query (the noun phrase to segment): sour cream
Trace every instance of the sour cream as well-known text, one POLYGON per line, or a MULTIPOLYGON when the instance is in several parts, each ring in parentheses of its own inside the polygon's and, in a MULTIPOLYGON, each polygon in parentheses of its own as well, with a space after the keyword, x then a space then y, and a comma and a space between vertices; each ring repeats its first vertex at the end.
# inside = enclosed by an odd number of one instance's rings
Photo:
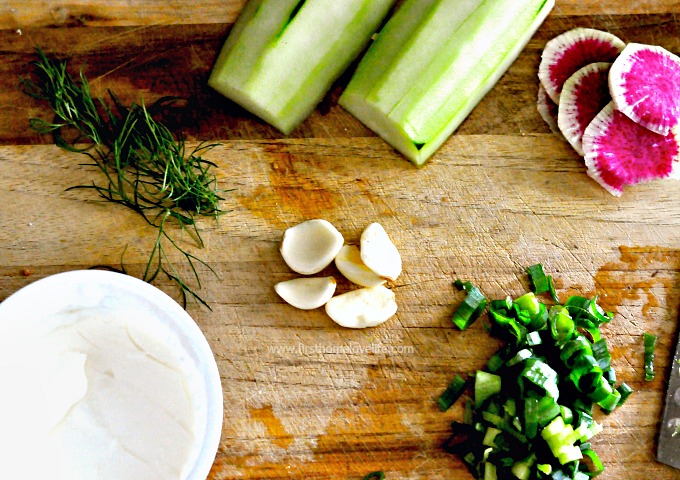
POLYGON ((49 312, 37 307, 38 314, 27 309, 21 318, 0 318, 0 477, 17 480, 29 479, 90 480, 102 479, 151 480, 183 480, 191 477, 191 472, 199 454, 206 428, 206 390, 199 366, 186 349, 182 338, 162 317, 161 313, 132 298, 127 303, 97 288, 93 298, 49 312))

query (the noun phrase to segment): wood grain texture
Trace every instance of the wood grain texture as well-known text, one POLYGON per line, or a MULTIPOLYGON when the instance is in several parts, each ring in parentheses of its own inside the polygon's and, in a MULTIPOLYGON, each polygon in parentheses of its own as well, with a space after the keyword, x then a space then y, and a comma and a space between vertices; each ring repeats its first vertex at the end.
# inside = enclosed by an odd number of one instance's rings
MULTIPOLYGON (((46 107, 19 92, 18 76, 28 74, 35 44, 83 69, 98 94, 112 88, 124 101, 152 101, 168 94, 186 99, 179 110, 168 113, 174 127, 194 143, 206 140, 222 142, 207 156, 217 164, 221 186, 235 189, 223 203, 230 212, 217 223, 202 222, 206 249, 196 251, 217 273, 200 270, 205 283, 201 292, 214 310, 191 304, 188 310, 205 333, 218 361, 224 392, 224 427, 211 479, 362 478, 368 471, 384 469, 389 479, 471 478, 460 461, 442 451, 451 420, 462 417, 460 405, 441 413, 434 401, 455 373, 465 376, 483 365, 499 344, 485 333, 481 321, 462 333, 451 327, 450 316, 461 296, 450 285, 457 277, 474 281, 493 299, 526 291, 525 266, 541 261, 555 277, 560 296, 597 294, 617 316, 605 329, 619 378, 637 390, 622 410, 600 418, 606 429, 594 442, 608 470, 599 478, 674 479, 680 473, 653 461, 672 344, 676 341, 680 303, 680 181, 640 185, 616 199, 587 177, 582 160, 543 123, 535 108, 537 64, 545 41, 570 27, 587 26, 606 29, 629 41, 656 43, 680 53, 679 3, 670 1, 562 1, 508 72, 425 168, 417 170, 336 104, 345 77, 302 126, 286 138, 210 90, 204 83, 215 57, 243 1, 200 1, 188 9, 179 2, 42 2, 39 9, 11 0, 0 11, 0 222, 0 301, 28 283, 50 274, 102 264, 120 266, 121 253, 130 272, 140 274, 154 235, 134 213, 98 201, 90 192, 65 190, 96 178, 97 172, 81 165, 83 158, 61 151, 27 128, 29 116, 50 117, 46 107), (295 277, 279 257, 278 246, 284 229, 309 218, 325 218, 335 224, 350 243, 356 243, 364 227, 375 220, 382 223, 402 253, 405 271, 394 285, 400 312, 383 326, 351 332, 337 326, 320 310, 301 313, 284 304, 273 291, 274 282, 295 277), (642 332, 658 333, 657 378, 644 383, 642 332)), ((352 287, 330 266, 342 292, 352 287)), ((158 287, 176 296, 172 283, 159 281, 158 287)))

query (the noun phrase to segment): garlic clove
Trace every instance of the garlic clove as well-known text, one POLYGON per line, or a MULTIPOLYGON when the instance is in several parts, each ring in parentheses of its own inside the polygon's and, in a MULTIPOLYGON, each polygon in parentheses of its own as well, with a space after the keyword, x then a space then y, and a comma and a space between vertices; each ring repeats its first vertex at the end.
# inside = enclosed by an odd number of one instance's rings
POLYGON ((335 265, 343 276, 355 284, 366 287, 371 287, 383 284, 386 280, 380 277, 365 265, 361 258, 360 249, 354 245, 344 245, 338 254, 335 258, 335 265))
POLYGON ((381 285, 373 287, 367 287, 347 292, 331 298, 325 305, 326 312, 335 322, 344 327, 351 328, 363 328, 372 327, 382 324, 396 313, 397 309, 394 292, 381 285))
POLYGON ((294 307, 305 310, 309 310, 321 307, 331 299, 336 289, 336 280, 331 276, 326 277, 307 277, 294 279, 277 283, 274 287, 276 292, 281 298, 294 307))
POLYGON ((361 236, 360 243, 360 252, 363 263, 377 275, 388 280, 393 281, 399 276, 402 270, 402 262, 401 257, 397 249, 380 223, 371 223, 364 231, 361 236))
POLYGON ((280 251, 286 264, 297 273, 307 275, 318 273, 330 264, 340 250, 344 242, 342 234, 328 221, 321 219, 313 219, 301 223, 286 230, 281 244, 280 251))

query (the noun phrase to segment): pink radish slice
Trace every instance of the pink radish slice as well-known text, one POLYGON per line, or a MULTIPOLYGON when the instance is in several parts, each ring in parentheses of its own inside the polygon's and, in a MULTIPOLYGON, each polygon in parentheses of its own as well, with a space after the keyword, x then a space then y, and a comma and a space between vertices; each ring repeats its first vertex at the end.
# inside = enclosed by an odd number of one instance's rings
POLYGON ((565 83, 560 97, 557 122, 560 130, 566 139, 580 155, 584 154, 582 146, 582 137, 586 128, 597 115, 611 100, 608 84, 608 75, 611 63, 599 62, 585 66, 572 75, 565 83))
POLYGON ((547 94, 545 89, 542 84, 539 84, 537 100, 537 109, 542 118, 548 125, 553 133, 559 133, 559 128, 557 123, 558 107, 547 94))
POLYGON ((559 103, 559 99, 562 88, 567 79, 581 68, 589 64, 599 62, 613 62, 624 48, 626 44, 613 34, 595 29, 585 28, 577 28, 562 33, 548 42, 544 49, 539 67, 538 75, 548 94, 555 103, 559 103))
POLYGON ((610 73, 610 89, 616 108, 636 122, 653 131, 665 136, 677 125, 680 118, 680 58, 660 46, 654 46, 630 43, 623 51, 612 66, 610 73))
POLYGON ((674 132, 664 136, 651 131, 634 122, 615 108, 613 100, 600 112, 586 129, 583 136, 583 146, 588 174, 613 195, 618 196, 622 194, 624 186, 665 178, 679 178, 680 144, 674 132))

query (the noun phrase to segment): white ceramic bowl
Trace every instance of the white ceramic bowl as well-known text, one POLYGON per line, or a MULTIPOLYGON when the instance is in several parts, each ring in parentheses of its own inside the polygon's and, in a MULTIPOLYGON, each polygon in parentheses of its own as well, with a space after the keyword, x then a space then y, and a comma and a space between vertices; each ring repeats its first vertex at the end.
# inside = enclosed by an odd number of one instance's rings
MULTIPOLYGON (((191 317, 170 297, 160 290, 145 282, 130 276, 102 270, 80 270, 56 274, 39 280, 19 290, 0 304, 0 325, 25 317, 28 311, 32 318, 43 318, 71 308, 105 307, 124 306, 141 312, 140 318, 144 318, 144 313, 159 320, 164 328, 157 328, 160 339, 172 337, 173 348, 184 350, 176 353, 191 362, 198 373, 191 384, 198 401, 196 434, 189 465, 185 469, 188 473, 186 480, 205 480, 214 461, 220 438, 223 416, 223 400, 220 378, 213 354, 202 332, 191 317)), ((3 390, 3 395, 10 393, 3 390)))

